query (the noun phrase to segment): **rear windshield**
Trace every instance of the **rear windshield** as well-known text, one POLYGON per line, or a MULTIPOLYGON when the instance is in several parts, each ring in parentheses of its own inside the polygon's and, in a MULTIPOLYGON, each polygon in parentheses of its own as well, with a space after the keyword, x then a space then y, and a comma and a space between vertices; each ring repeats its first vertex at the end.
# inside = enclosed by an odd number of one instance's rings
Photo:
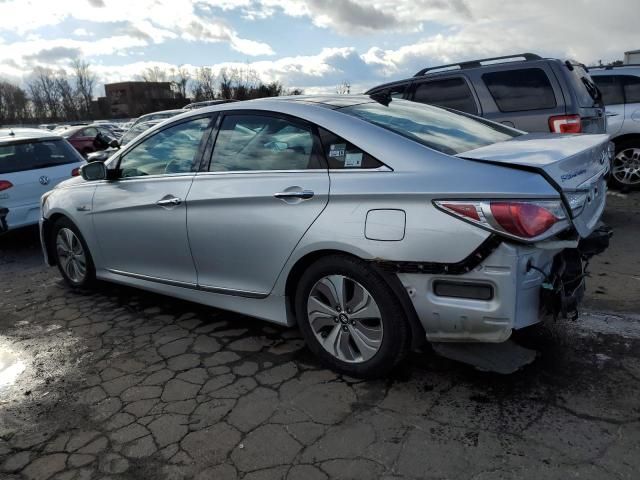
POLYGON ((573 68, 571 71, 565 64, 565 68, 567 68, 569 81, 576 93, 578 103, 580 107, 586 107, 603 106, 600 92, 586 69, 580 65, 572 64, 573 68))
POLYGON ((72 146, 65 141, 61 140, 47 140, 28 143, 21 143, 6 145, 0 145, 0 174, 10 173, 44 168, 53 167, 60 165, 79 162, 82 160, 72 146))
POLYGON ((370 123, 377 125, 411 139, 435 150, 452 155, 458 154, 495 143, 508 140, 522 133, 500 125, 436 107, 402 100, 392 100, 387 107, 379 103, 368 103, 342 108, 340 111, 362 119, 370 123))

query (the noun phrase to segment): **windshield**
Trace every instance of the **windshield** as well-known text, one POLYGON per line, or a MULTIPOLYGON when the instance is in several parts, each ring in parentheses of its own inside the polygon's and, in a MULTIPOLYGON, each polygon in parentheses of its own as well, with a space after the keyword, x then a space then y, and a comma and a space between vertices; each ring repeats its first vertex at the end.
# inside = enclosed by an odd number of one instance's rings
POLYGON ((387 107, 379 103, 369 103, 340 108, 341 112, 349 114, 409 138, 433 149, 447 154, 454 155, 495 143, 505 141, 523 133, 488 121, 482 121, 470 116, 436 107, 402 100, 392 100, 387 107))
POLYGON ((82 161, 75 149, 65 141, 61 140, 47 140, 28 143, 20 143, 0 146, 0 174, 4 174, 23 171, 45 168, 82 161))
POLYGON ((152 126, 145 123, 141 123, 134 126, 127 131, 122 137, 120 141, 120 145, 125 145, 152 126))

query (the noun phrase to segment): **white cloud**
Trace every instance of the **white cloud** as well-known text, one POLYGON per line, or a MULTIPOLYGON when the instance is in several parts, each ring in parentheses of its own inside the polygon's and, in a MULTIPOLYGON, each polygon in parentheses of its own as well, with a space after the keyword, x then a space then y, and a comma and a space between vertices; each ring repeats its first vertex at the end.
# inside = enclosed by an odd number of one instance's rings
POLYGON ((92 33, 88 31, 84 28, 76 28, 72 33, 73 33, 73 35, 81 37, 93 36, 93 33, 92 33))
MULTIPOLYGON (((92 0, 67 0, 61 2, 30 0, 5 0, 2 4, 2 22, 0 22, 0 31, 9 31, 22 35, 46 26, 57 25, 67 18, 83 21, 113 24, 115 28, 124 22, 128 24, 121 36, 127 36, 133 39, 144 39, 150 43, 161 43, 166 40, 181 37, 190 41, 226 42, 235 50, 250 56, 274 54, 269 44, 254 40, 241 38, 233 28, 211 13, 204 15, 203 10, 213 11, 201 0, 92 0)), ((236 2, 225 0, 218 4, 222 8, 236 8, 247 6, 248 2, 236 2)), ((138 46, 137 40, 131 46, 138 46)))

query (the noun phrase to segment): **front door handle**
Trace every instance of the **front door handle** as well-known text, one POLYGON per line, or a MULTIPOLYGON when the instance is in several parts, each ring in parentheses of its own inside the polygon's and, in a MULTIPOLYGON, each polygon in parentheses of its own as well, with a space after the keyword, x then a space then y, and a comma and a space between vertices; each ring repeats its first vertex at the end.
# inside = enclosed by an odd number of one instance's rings
POLYGON ((314 196, 314 192, 310 190, 303 190, 301 191, 288 191, 275 193, 273 196, 280 199, 296 198, 304 200, 310 199, 314 196))
POLYGON ((160 206, 165 207, 177 206, 181 204, 183 199, 169 195, 168 195, 157 201, 156 204, 160 206))
POLYGON ((610 112, 606 112, 606 116, 608 117, 612 117, 620 115, 618 114, 620 113, 610 112))

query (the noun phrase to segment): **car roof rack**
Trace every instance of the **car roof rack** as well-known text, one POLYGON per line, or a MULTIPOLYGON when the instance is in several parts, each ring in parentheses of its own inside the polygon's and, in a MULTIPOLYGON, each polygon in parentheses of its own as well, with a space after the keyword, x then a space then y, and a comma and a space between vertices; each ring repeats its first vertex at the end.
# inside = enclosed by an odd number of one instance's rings
POLYGON ((590 66, 587 68, 592 69, 598 69, 611 70, 615 68, 632 67, 640 67, 640 64, 623 64, 621 65, 598 65, 590 66))
POLYGON ((456 63, 425 68, 416 73, 414 77, 422 76, 428 73, 436 73, 435 70, 440 71, 459 69, 463 69, 476 68, 484 66, 483 63, 488 63, 492 64, 497 63, 504 63, 500 60, 519 59, 523 59, 527 61, 539 60, 543 59, 539 55, 531 53, 523 53, 519 54, 495 57, 456 63))

